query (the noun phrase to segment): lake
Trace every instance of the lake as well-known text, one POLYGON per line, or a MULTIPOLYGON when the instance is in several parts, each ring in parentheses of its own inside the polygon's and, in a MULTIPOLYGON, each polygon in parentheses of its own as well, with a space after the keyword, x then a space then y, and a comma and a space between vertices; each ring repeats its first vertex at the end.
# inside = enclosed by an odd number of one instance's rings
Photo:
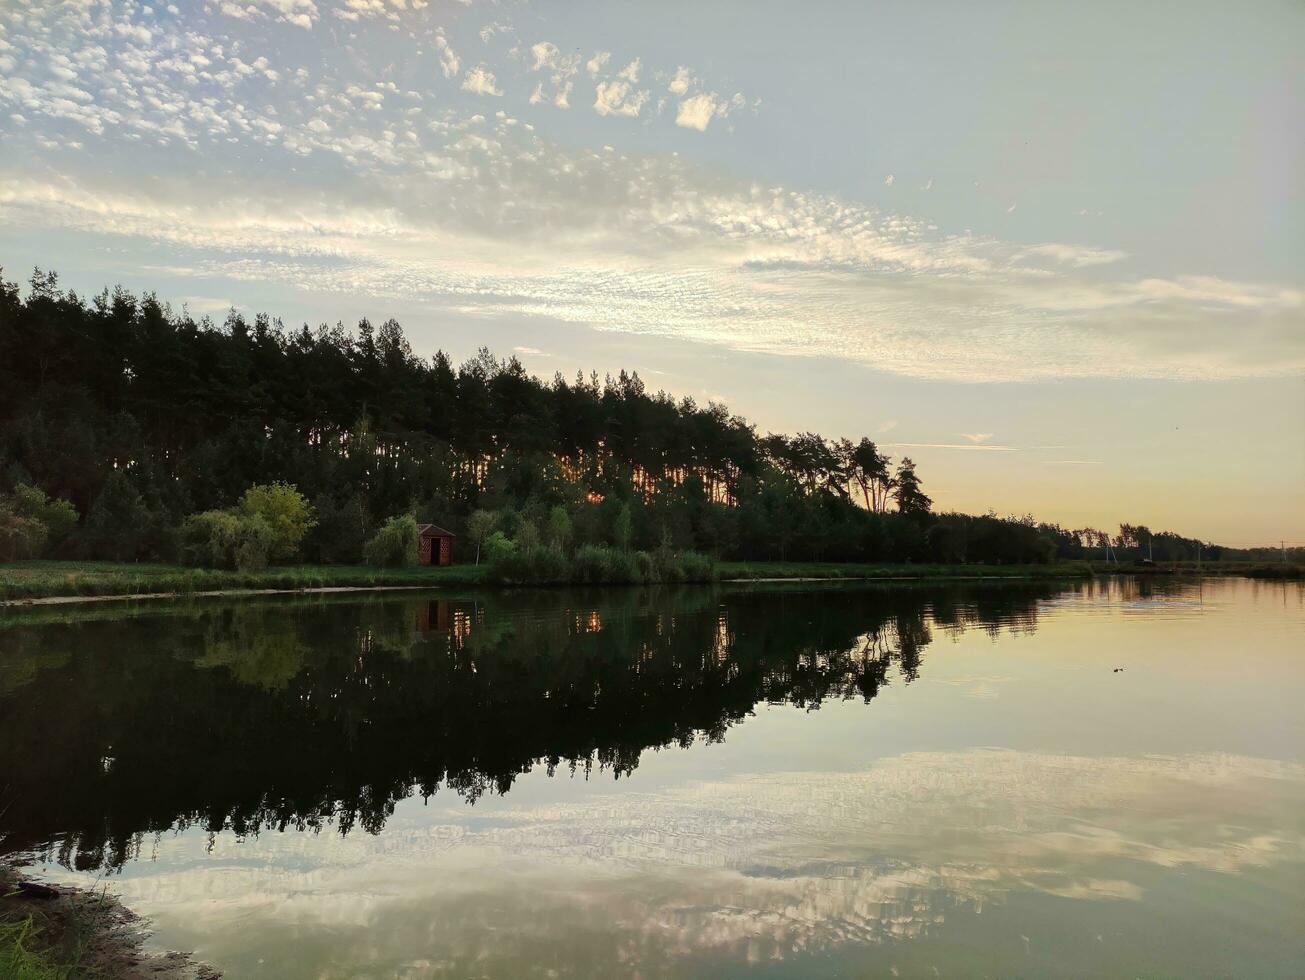
POLYGON ((0 833, 6 850, 28 854, 31 873, 53 882, 103 883, 153 923, 155 947, 186 949, 235 978, 626 976, 1305 976, 1305 589, 1295 583, 1115 579, 1076 583, 835 586, 767 585, 651 590, 402 593, 0 610, 0 833))

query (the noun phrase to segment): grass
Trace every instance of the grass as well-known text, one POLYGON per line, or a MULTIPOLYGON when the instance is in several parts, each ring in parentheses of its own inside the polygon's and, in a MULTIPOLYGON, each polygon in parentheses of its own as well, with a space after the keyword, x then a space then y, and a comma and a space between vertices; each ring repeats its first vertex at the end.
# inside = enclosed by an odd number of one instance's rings
POLYGON ((0 599, 7 600, 64 596, 97 596, 157 593, 184 594, 215 591, 259 589, 295 590, 332 587, 434 586, 479 584, 485 580, 485 566, 461 565, 445 567, 377 568, 366 566, 301 565, 273 567, 256 572, 203 569, 152 563, 78 562, 36 560, 0 565, 0 599))
POLYGON ((876 564, 824 562, 721 562, 716 567, 721 580, 802 578, 819 579, 938 579, 968 577, 1015 579, 1085 577, 1093 573, 1086 563, 1074 562, 1041 565, 1010 565, 876 564))
POLYGON ((38 939, 36 927, 30 915, 22 919, 0 923, 0 977, 4 980, 65 980, 75 975, 74 968, 58 965, 48 954, 35 950, 38 939))
MULTIPOLYGON (((273 589, 290 591, 334 587, 467 587, 493 584, 495 578, 512 580, 514 576, 495 576, 487 564, 440 567, 378 568, 367 566, 302 565, 273 567, 257 572, 216 570, 150 563, 77 562, 34 560, 0 565, 0 601, 69 596, 105 596, 159 593, 184 595, 203 592, 273 589)), ((1197 573, 1196 563, 1168 563, 1150 568, 1110 565, 1099 562, 1065 562, 1040 565, 912 564, 813 562, 719 562, 714 565, 714 577, 722 580, 795 579, 849 579, 853 580, 978 578, 993 579, 1059 579, 1097 574, 1197 573)), ((1207 562, 1199 570, 1207 575, 1223 574, 1294 578, 1301 577, 1301 567, 1207 562)), ((529 582, 533 578, 522 574, 516 581, 529 582)), ((690 581, 703 576, 687 575, 690 581)))

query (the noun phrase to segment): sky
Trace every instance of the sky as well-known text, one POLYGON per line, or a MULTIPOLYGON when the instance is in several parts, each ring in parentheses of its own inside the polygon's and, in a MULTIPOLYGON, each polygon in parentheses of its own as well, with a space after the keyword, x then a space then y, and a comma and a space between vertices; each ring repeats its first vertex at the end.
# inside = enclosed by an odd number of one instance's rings
POLYGON ((460 361, 484 344, 542 376, 637 369, 650 387, 724 402, 765 430, 872 438, 893 456, 913 456, 937 508, 1034 515, 1072 527, 1143 523, 1234 545, 1305 541, 1305 4, 1295 3, 858 3, 378 0, 207 0, 163 2, 0 0, 0 267, 21 283, 40 265, 83 294, 119 284, 220 322, 230 308, 279 316, 289 325, 398 317, 419 355, 443 349, 460 361))

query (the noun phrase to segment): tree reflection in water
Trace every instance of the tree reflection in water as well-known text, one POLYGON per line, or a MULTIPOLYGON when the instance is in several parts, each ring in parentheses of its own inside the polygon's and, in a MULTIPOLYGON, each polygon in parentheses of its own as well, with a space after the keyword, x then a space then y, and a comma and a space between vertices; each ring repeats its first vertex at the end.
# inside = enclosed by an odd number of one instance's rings
POLYGON ((204 603, 16 619, 0 635, 0 830, 6 849, 44 850, 67 867, 116 869, 137 855, 147 835, 189 826, 250 836, 270 828, 379 832, 399 801, 417 792, 427 798, 443 786, 473 803, 486 792, 507 793, 517 776, 543 763, 549 771, 631 773, 647 748, 717 741, 760 702, 816 708, 827 699, 872 699, 893 677, 914 680, 935 630, 1035 628, 1036 602, 1066 591, 1055 585, 877 589, 708 589, 490 594, 443 599, 314 599, 204 603))

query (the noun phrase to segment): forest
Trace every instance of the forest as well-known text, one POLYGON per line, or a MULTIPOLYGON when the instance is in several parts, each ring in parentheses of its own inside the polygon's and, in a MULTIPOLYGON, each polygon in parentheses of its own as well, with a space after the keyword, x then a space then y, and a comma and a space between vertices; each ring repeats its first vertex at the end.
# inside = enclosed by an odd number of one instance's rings
POLYGON ((1118 532, 1064 528, 1027 517, 937 513, 911 458, 893 459, 870 440, 764 433, 726 407, 649 390, 636 372, 540 380, 513 357, 499 359, 486 349, 459 365, 441 350, 428 357, 415 354, 398 321, 290 327, 264 314, 249 320, 233 309, 220 324, 118 288, 86 299, 60 287, 56 273, 35 270, 25 291, 0 273, 0 556, 179 560, 196 533, 219 534, 267 487, 292 486, 306 505, 290 557, 315 563, 357 563, 401 519, 438 524, 459 534, 460 562, 481 544, 606 548, 695 552, 723 560, 1021 563, 1104 557, 1218 560, 1225 548, 1126 524, 1118 532))

